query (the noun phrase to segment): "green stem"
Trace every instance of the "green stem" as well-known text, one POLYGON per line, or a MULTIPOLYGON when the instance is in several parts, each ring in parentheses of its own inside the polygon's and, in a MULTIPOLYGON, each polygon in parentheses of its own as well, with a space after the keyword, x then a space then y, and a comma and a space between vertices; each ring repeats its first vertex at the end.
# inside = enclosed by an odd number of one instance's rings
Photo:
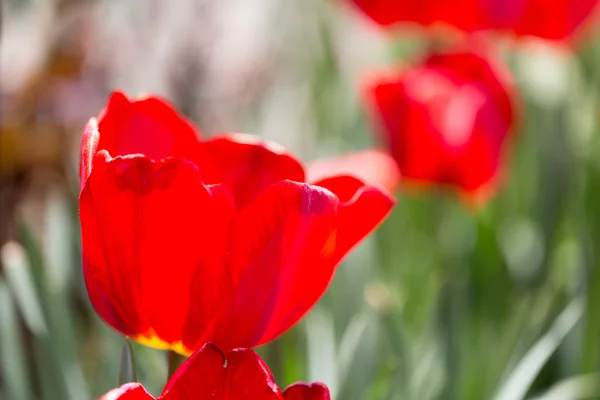
POLYGON ((167 353, 168 374, 167 378, 170 379, 175 372, 179 367, 183 361, 184 361, 185 357, 171 350, 170 349, 167 353))
POLYGON ((121 385, 131 382, 137 382, 137 377, 135 365, 135 359, 133 349, 130 341, 126 339, 122 347, 119 366, 118 375, 118 384, 121 385))

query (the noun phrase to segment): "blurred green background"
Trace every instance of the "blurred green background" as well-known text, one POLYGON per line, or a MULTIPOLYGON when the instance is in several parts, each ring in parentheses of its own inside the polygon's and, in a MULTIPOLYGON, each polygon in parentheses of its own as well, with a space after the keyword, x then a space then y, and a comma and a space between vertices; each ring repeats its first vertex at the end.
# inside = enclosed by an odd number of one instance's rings
MULTIPOLYGON (((374 68, 413 62, 428 46, 427 37, 412 27, 393 36, 384 34, 339 0, 238 0, 169 2, 156 0, 3 0, 0 57, 1 106, 0 157, 0 400, 92 400, 116 385, 123 338, 107 327, 93 312, 82 281, 77 210, 79 138, 87 118, 97 115, 112 88, 122 88, 132 95, 150 91, 167 97, 198 125, 205 137, 217 132, 251 132, 279 142, 306 161, 375 145, 358 95, 360 76, 374 68)), ((326 296, 302 322, 276 341, 259 349, 281 388, 295 381, 325 381, 337 400, 520 399, 600 399, 600 36, 596 30, 571 51, 531 40, 512 42, 502 37, 490 38, 513 72, 520 99, 520 122, 510 149, 502 191, 482 210, 467 209, 453 193, 433 191, 416 194, 397 192, 398 205, 388 220, 343 262, 326 296)), ((166 353, 134 344, 138 379, 155 395, 159 394, 167 376, 166 353)))

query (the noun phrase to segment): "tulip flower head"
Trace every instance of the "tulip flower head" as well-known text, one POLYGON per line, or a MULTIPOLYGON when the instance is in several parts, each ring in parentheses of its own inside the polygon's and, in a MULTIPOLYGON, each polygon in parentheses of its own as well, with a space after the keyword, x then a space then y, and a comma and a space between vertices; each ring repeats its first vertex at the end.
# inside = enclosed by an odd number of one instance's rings
POLYGON ((383 191, 350 176, 332 176, 307 184, 302 165, 282 148, 246 135, 224 135, 201 141, 193 126, 163 100, 151 96, 131 101, 122 93, 114 92, 98 119, 90 119, 82 138, 80 211, 84 276, 90 299, 97 313, 113 328, 132 339, 154 347, 189 354, 207 342, 213 342, 225 351, 239 347, 253 347, 273 340, 297 322, 324 293, 338 264, 348 252, 383 220, 395 201, 383 191))
POLYGON ((224 400, 228 399, 269 400, 330 400, 329 392, 326 386, 321 383, 306 384, 298 383, 291 386, 282 393, 275 383, 272 375, 266 364, 253 350, 241 348, 230 351, 226 357, 219 349, 210 344, 206 344, 183 363, 171 378, 165 387, 161 395, 156 399, 147 392, 140 383, 128 383, 103 395, 97 400, 224 400))
POLYGON ((518 36, 527 36, 556 41, 563 41, 571 38, 593 17, 599 0, 517 0, 509 1, 487 0, 461 0, 457 1, 429 0, 418 1, 404 0, 352 0, 350 1, 368 17, 379 25, 387 27, 406 22, 411 22, 421 26, 444 25, 466 32, 487 31, 493 30, 509 32, 518 36))
POLYGON ((457 50, 430 53, 421 65, 376 76, 366 84, 365 96, 383 140, 399 166, 402 182, 421 185, 435 183, 457 188, 466 198, 482 200, 495 188, 500 172, 504 149, 515 120, 515 114, 508 76, 493 60, 481 52, 457 50))

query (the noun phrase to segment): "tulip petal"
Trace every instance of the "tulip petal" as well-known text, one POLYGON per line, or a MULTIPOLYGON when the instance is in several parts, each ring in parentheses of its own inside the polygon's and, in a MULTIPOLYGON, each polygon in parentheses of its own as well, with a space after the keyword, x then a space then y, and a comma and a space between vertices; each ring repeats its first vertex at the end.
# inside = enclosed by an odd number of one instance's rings
POLYGON ((107 393, 97 400, 154 400, 154 397, 147 393, 147 392, 140 383, 127 383, 118 388, 112 390, 107 393))
MULTIPOLYGON (((213 247, 208 250, 215 262, 202 264, 195 270, 190 283, 190 298, 194 298, 189 305, 183 328, 182 343, 187 349, 196 349, 207 340, 201 341, 210 330, 223 306, 233 295, 234 288, 226 267, 226 254, 230 252, 227 240, 223 240, 218 243, 213 243, 213 247)), ((227 200, 220 202, 226 206, 222 222, 212 228, 219 232, 212 232, 219 237, 224 237, 230 230, 230 224, 235 206, 228 188, 223 185, 211 186, 213 197, 221 196, 227 200)), ((232 246, 237 245, 233 242, 232 246)))
POLYGON ((80 154, 80 166, 79 170, 80 176, 80 188, 82 188, 92 169, 94 158, 98 149, 99 135, 97 122, 95 118, 90 119, 85 128, 82 136, 80 154))
POLYGON ((261 141, 255 136, 240 134, 231 134, 214 137, 202 143, 202 156, 198 162, 206 183, 222 183, 229 187, 240 209, 246 207, 261 193, 270 186, 286 179, 299 182, 304 182, 304 171, 300 163, 282 148, 270 142, 261 141))
POLYGON ((283 398, 286 400, 330 400, 330 395, 329 390, 325 384, 318 382, 310 384, 302 383, 296 383, 289 386, 283 393, 283 398))
MULTIPOLYGON (((429 96, 433 99, 441 97, 439 93, 449 91, 447 82, 433 73, 417 71, 404 73, 400 71, 394 75, 386 73, 374 79, 369 84, 365 96, 372 107, 378 130, 392 155, 398 164, 403 178, 423 180, 436 175, 443 157, 437 135, 430 134, 434 129, 432 120, 442 120, 436 115, 431 117, 429 108, 419 99, 414 99, 411 91, 407 87, 411 84, 419 87, 413 91, 424 96, 429 96), (435 94, 428 94, 433 91, 435 87, 435 94)), ((433 111, 437 111, 440 107, 435 107, 433 111)))
POLYGON ((427 3, 423 1, 417 2, 406 0, 351 0, 366 16, 370 17, 373 21, 382 26, 388 26, 401 21, 424 21, 424 15, 427 9, 427 3))
POLYGON ((377 188, 365 184, 357 178, 346 176, 338 176, 315 182, 315 185, 326 188, 338 196, 341 202, 338 212, 338 232, 336 244, 336 252, 335 263, 340 262, 343 257, 382 222, 391 211, 396 202, 389 194, 377 188))
POLYGON ((284 332, 280 327, 284 322, 288 326, 297 321, 322 295, 333 274, 335 265, 329 261, 335 252, 338 199, 330 192, 319 187, 287 181, 283 181, 270 187, 247 208, 239 213, 232 225, 230 240, 232 253, 229 262, 228 276, 235 291, 233 297, 224 306, 215 327, 207 335, 206 340, 214 340, 221 349, 242 346, 249 347, 265 342, 267 338, 273 338, 284 332), (294 311, 294 320, 288 322, 288 314, 294 311))
POLYGON ((272 375, 265 363, 252 349, 237 349, 229 352, 227 359, 219 349, 210 344, 206 344, 182 364, 167 384, 160 398, 162 400, 216 400, 239 399, 274 400, 281 400, 281 394, 273 379, 272 375))
POLYGON ((190 352, 180 344, 183 327, 189 304, 190 282, 196 268, 215 269, 223 266, 224 246, 228 221, 234 213, 233 201, 225 188, 209 188, 204 186, 196 166, 189 162, 176 158, 154 162, 142 156, 134 156, 111 158, 104 149, 96 155, 93 170, 80 196, 80 217, 82 232, 84 275, 92 303, 103 319, 120 332, 154 347, 171 348, 183 353, 190 352))
POLYGON ((165 101, 156 97, 150 97, 138 99, 131 101, 121 92, 112 93, 104 110, 98 118, 98 127, 100 134, 98 150, 107 150, 111 156, 135 154, 142 154, 151 159, 158 160, 171 156, 179 157, 190 160, 196 160, 199 141, 194 127, 175 111, 172 106, 165 101))
POLYGON ((386 152, 372 149, 350 153, 345 153, 339 156, 320 159, 308 164, 306 173, 308 182, 314 182, 322 180, 326 178, 342 175, 347 175, 355 177, 369 184, 379 186, 389 191, 393 191, 400 181, 400 173, 397 165, 393 158, 386 152))
POLYGON ((428 67, 443 69, 442 73, 451 74, 453 78, 481 87, 487 92, 494 101, 502 116, 501 120, 510 124, 515 118, 515 92, 509 70, 505 68, 488 53, 481 42, 470 41, 464 45, 465 50, 457 50, 433 53, 429 55, 424 65, 428 67))
POLYGON ((272 318, 276 321, 260 340, 259 344, 266 343, 272 340, 293 326, 314 304, 326 290, 336 267, 340 262, 352 249, 384 220, 395 204, 395 200, 389 195, 379 189, 366 185, 356 178, 344 176, 325 179, 314 184, 320 187, 326 188, 338 197, 340 202, 337 208, 337 228, 334 236, 330 237, 331 242, 327 243, 328 251, 320 254, 318 258, 305 260, 306 264, 294 280, 287 283, 281 290, 286 295, 276 299, 280 309, 286 312, 272 318))

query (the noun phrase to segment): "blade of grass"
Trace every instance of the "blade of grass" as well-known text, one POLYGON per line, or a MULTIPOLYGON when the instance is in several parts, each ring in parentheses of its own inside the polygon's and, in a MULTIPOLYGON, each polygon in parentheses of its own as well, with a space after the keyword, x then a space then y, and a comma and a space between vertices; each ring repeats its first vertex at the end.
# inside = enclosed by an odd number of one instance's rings
POLYGON ((362 338, 366 330, 368 322, 368 317, 364 314, 357 314, 351 321, 349 325, 346 329, 341 339, 337 357, 338 373, 338 382, 340 387, 343 387, 349 374, 350 368, 354 360, 362 338))
POLYGON ((317 308, 306 318, 306 322, 308 355, 308 371, 310 381, 323 381, 328 385, 333 399, 337 393, 335 343, 334 329, 332 320, 329 315, 317 308))
POLYGON ((576 376, 560 381, 554 385, 544 393, 541 395, 530 399, 532 400, 572 400, 595 399, 600 398, 600 373, 591 373, 576 376))
POLYGON ((576 298, 564 309, 552 325, 547 333, 543 335, 518 363, 513 369, 512 372, 502 385, 494 398, 496 400, 519 400, 524 399, 531 385, 550 357, 558 347, 567 334, 576 324, 580 319, 584 311, 582 299, 576 298))
POLYGON ((73 305, 69 302, 68 291, 63 290, 53 282, 48 280, 48 274, 52 274, 52 266, 48 266, 45 262, 44 255, 36 239, 31 231, 24 223, 20 223, 20 238, 27 255, 29 269, 35 291, 39 299, 39 305, 48 332, 37 344, 41 347, 37 350, 44 355, 38 358, 38 368, 42 369, 40 373, 45 374, 47 368, 53 372, 47 372, 53 376, 46 378, 48 385, 53 385, 59 394, 57 398, 71 399, 76 400, 90 397, 82 370, 77 358, 79 351, 76 333, 73 305))
POLYGON ((4 271, 6 275, 7 283, 13 295, 23 317, 27 327, 35 336, 42 336, 47 334, 47 329, 34 283, 30 271, 28 258, 22 246, 15 242, 9 242, 4 245, 0 251, 0 256, 5 267, 4 271))
POLYGON ((27 400, 33 398, 31 391, 31 383, 28 379, 28 374, 25 355, 16 308, 7 286, 4 281, 0 280, 0 374, 3 378, 5 387, 4 389, 6 397, 1 397, 16 400, 27 400))

